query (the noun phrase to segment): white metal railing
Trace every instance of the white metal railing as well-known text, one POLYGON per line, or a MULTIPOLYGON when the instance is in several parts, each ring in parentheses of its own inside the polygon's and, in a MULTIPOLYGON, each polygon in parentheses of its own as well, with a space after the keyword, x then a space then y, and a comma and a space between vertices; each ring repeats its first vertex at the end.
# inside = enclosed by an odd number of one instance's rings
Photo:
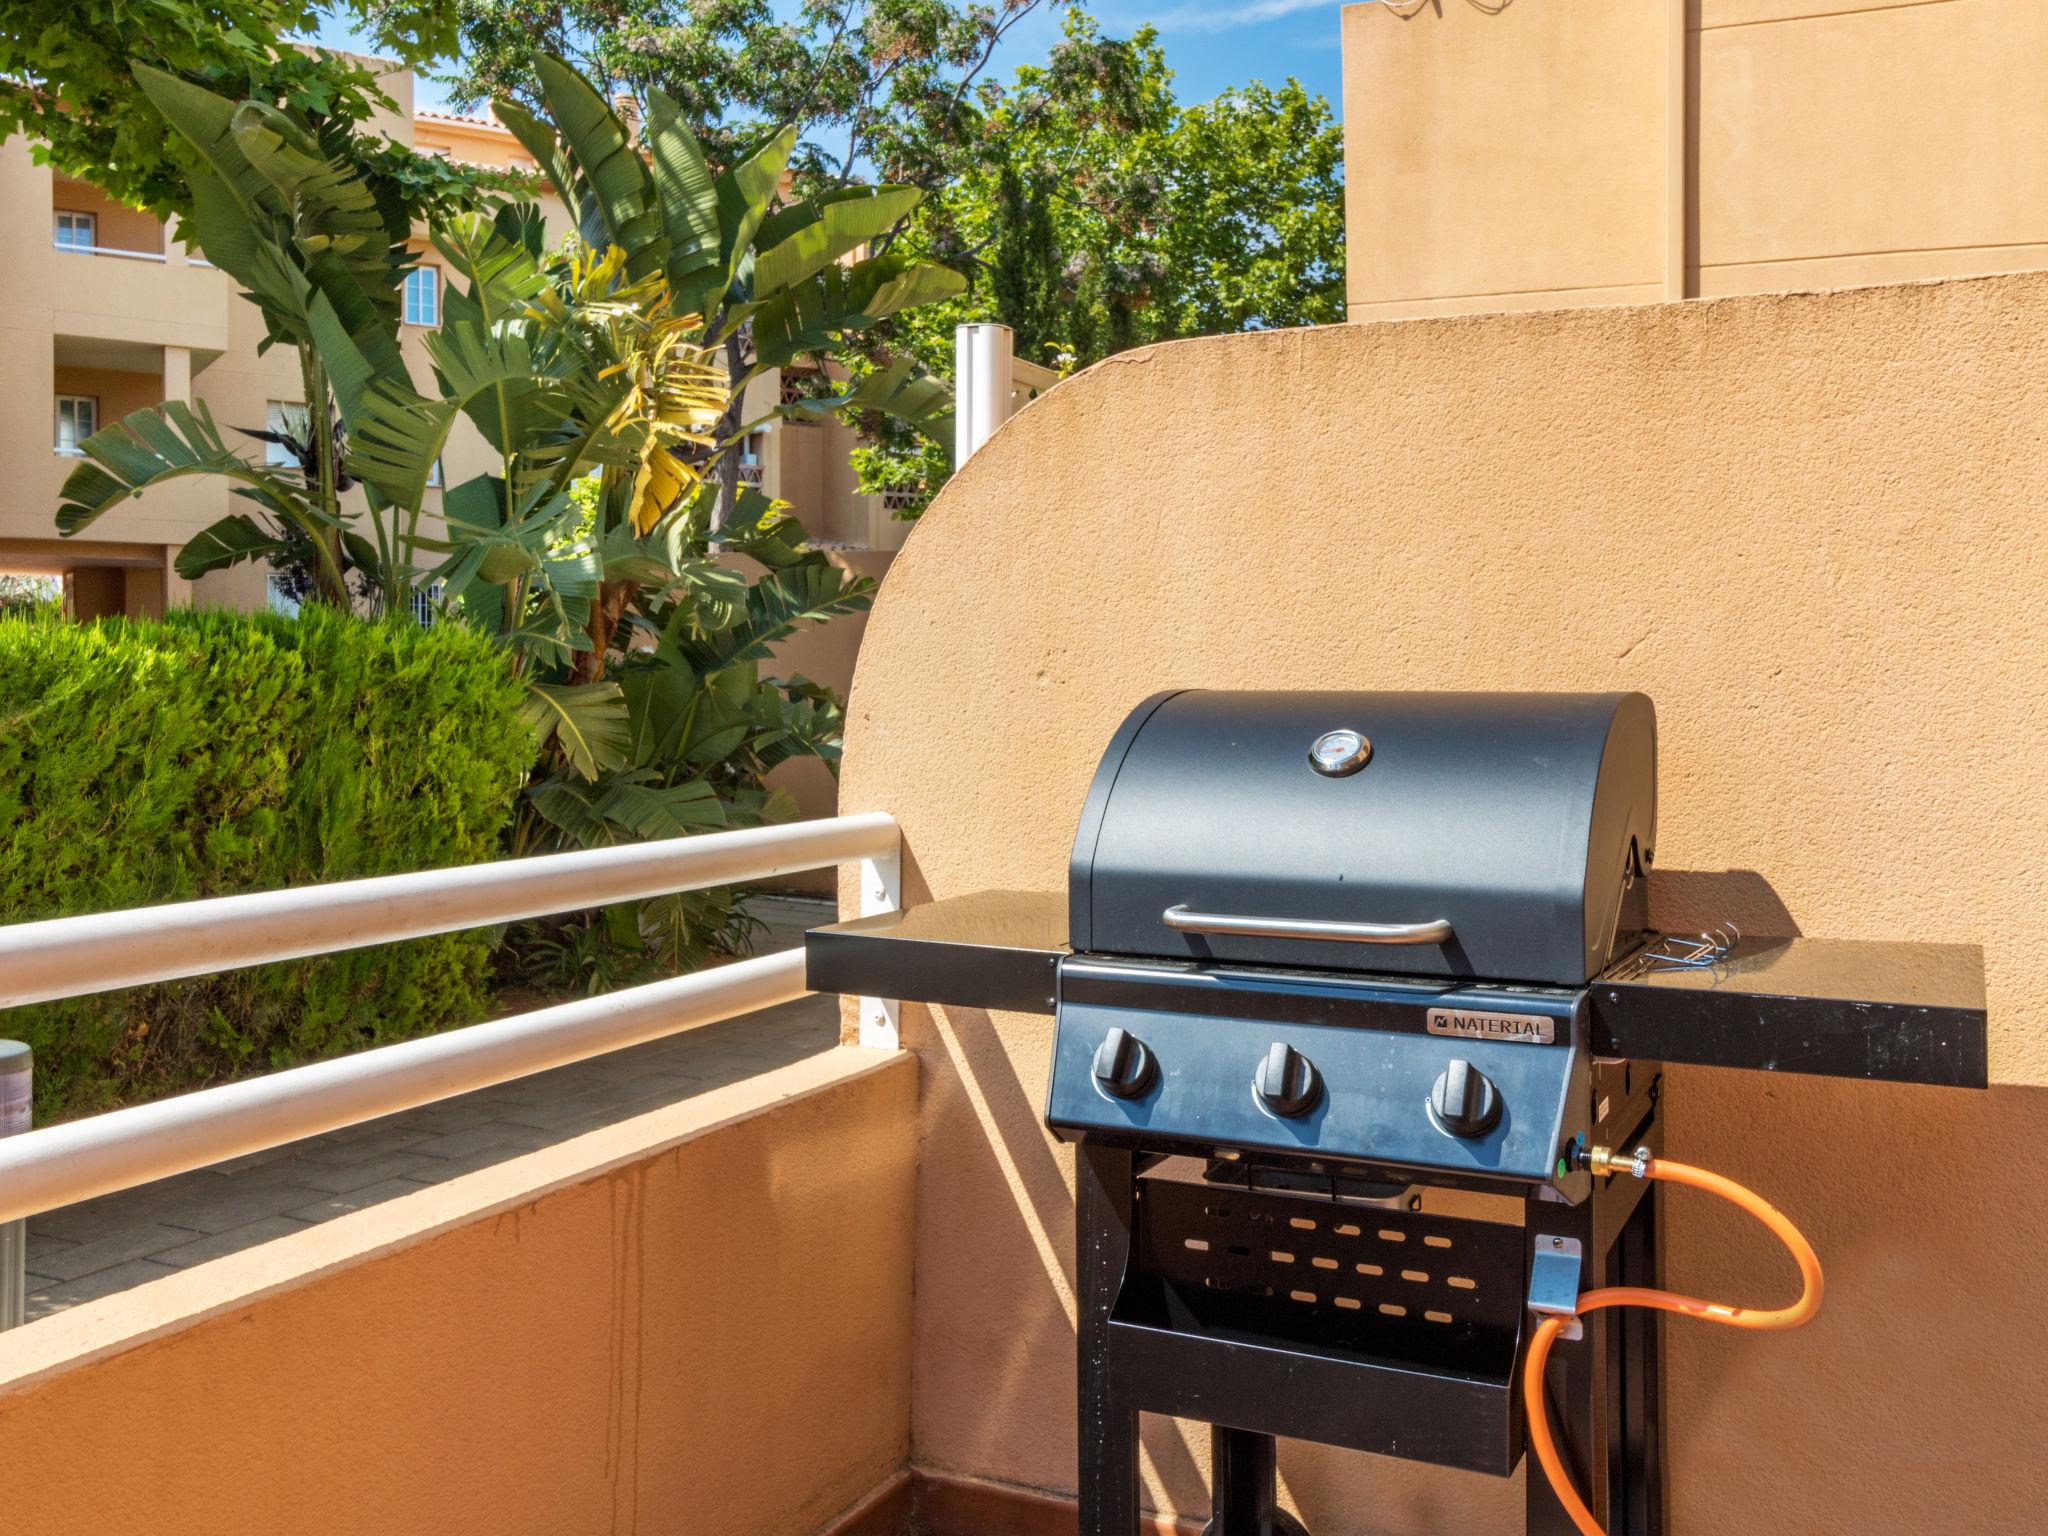
POLYGON ((75 254, 84 254, 163 263, 168 258, 162 253, 74 243, 56 240, 53 247, 60 251, 75 254))
MULTIPOLYGON (((900 837, 892 816, 871 814, 17 925, 0 930, 0 1008, 74 996, 847 863, 859 864, 859 912, 864 915, 895 908, 900 890, 900 837)), ((0 1223, 616 1050, 805 995, 803 954, 791 950, 0 1139, 0 1223)), ((862 999, 860 1039, 863 1045, 892 1050, 897 1042, 894 1002, 862 999)))

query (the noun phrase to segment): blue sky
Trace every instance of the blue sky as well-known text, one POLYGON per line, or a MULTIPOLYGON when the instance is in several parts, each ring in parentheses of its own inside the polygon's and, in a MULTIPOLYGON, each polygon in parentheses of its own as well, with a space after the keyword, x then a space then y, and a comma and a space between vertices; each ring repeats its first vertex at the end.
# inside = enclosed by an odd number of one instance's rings
MULTIPOLYGON (((1096 0, 1085 6, 1111 35, 1125 35, 1149 21, 1159 29, 1166 57, 1175 74, 1175 93, 1183 103, 1205 99, 1228 87, 1256 78, 1275 85, 1290 74, 1329 99, 1333 111, 1341 115, 1339 49, 1340 0, 1177 0, 1165 6, 1096 0)), ((1013 31, 995 65, 1004 78, 1019 64, 1039 61, 1059 34, 1058 13, 1043 7, 1013 31)), ((421 81, 419 105, 440 105, 441 93, 431 82, 421 81)), ((322 41, 345 47, 351 41, 344 30, 323 27, 322 41)))

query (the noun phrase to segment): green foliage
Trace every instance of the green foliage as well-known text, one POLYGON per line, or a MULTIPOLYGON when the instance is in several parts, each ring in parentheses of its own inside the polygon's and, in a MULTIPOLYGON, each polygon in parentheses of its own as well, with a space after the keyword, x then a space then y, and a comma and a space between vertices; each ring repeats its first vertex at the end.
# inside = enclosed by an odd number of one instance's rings
MULTIPOLYGON (((1154 32, 1144 27, 1127 40, 1105 38, 1087 14, 1073 9, 1045 65, 1021 68, 1007 88, 985 93, 977 135, 956 176, 921 203, 892 250, 941 261, 970 275, 969 293, 900 318, 881 332, 878 359, 948 367, 956 324, 995 319, 1013 327, 1019 357, 1067 371, 1137 345, 1186 336, 1335 322, 1343 317, 1342 136, 1326 102, 1290 80, 1275 90, 1255 81, 1202 104, 1180 106, 1154 32)), ((948 472, 943 457, 879 417, 859 421, 876 446, 857 457, 863 490, 937 488, 948 472)))
MULTIPOLYGON (((238 99, 285 107, 307 119, 349 126, 392 104, 369 68, 345 54, 294 45, 289 39, 317 27, 323 11, 365 27, 380 53, 411 65, 454 52, 456 0, 341 0, 333 5, 297 0, 77 0, 0 0, 0 140, 25 132, 38 158, 103 189, 115 200, 163 215, 190 213, 189 173, 200 163, 187 142, 165 131, 165 121, 151 101, 135 90, 131 70, 140 63, 238 99)), ((391 146, 376 151, 408 193, 408 211, 422 211, 466 190, 463 172, 391 146)))
MULTIPOLYGON (((0 867, 0 924, 479 861, 497 854, 532 754, 514 717, 521 690, 490 642, 460 627, 373 623, 311 608, 298 619, 183 612, 161 622, 108 621, 82 626, 0 616, 0 867)), ((38 1119, 51 1119, 473 1021, 485 1012, 491 937, 469 932, 13 1011, 5 1026, 35 1048, 38 1119)))
POLYGON ((406 376, 398 341, 401 287, 410 268, 411 211, 398 183, 375 167, 345 123, 248 99, 240 103, 146 64, 135 66, 135 84, 194 154, 189 227, 208 260, 238 281, 265 321, 261 351, 282 344, 297 352, 306 406, 298 436, 277 436, 299 461, 291 470, 251 464, 228 445, 206 410, 173 402, 130 414, 80 444, 86 459, 67 479, 57 520, 61 534, 73 535, 111 508, 166 482, 196 473, 225 477, 256 510, 229 516, 190 543, 180 557, 179 572, 188 579, 247 558, 311 568, 316 595, 334 606, 350 602, 349 568, 394 612, 408 596, 393 546, 401 524, 373 494, 363 514, 343 505, 350 482, 340 461, 332 397, 370 375, 406 376), (355 365, 336 378, 343 349, 355 365))
POLYGON ((456 96, 471 103, 512 97, 538 107, 543 102, 544 58, 563 57, 607 99, 625 92, 646 102, 658 87, 716 168, 729 167, 778 128, 792 129, 789 159, 801 192, 811 195, 850 183, 862 166, 876 166, 887 180, 929 191, 946 182, 977 130, 981 77, 1003 37, 1052 0, 1006 0, 995 6, 944 0, 806 0, 794 6, 743 0, 459 0, 462 48, 452 79, 456 96))

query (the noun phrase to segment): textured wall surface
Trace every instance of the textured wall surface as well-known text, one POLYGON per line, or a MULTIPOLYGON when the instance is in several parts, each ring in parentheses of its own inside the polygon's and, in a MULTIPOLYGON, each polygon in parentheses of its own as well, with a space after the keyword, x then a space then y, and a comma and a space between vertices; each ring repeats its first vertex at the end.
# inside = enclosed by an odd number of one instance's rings
POLYGON ((1682 294, 1714 296, 2048 267, 2048 9, 2034 0, 1593 0, 1498 7, 1447 0, 1403 14, 1381 3, 1348 6, 1344 28, 1350 318, 1635 302, 1682 294))
MULTIPOLYGON (((1672 1444, 1677 1536, 1737 1530, 1950 1533, 2031 1526, 2047 1500, 2048 1375, 2038 1273, 2048 1214, 2036 1168, 2048 1154, 2048 1012, 2037 986, 2048 863, 2048 616, 2039 600, 2048 571, 2048 274, 1835 293, 1364 325, 1185 342, 1120 357, 1060 386, 1008 424, 943 493, 898 557, 868 627, 852 695, 841 804, 901 818, 912 899, 997 887, 1063 889, 1069 841, 1099 749, 1130 705, 1165 686, 1644 689, 1660 706, 1663 808, 1653 916, 1669 927, 1734 916, 1748 931, 1981 942, 1987 950, 1996 1089, 1984 1094, 1682 1069, 1670 1073, 1671 1152, 1757 1184, 1813 1234, 1830 1269, 1828 1312, 1804 1333, 1765 1338, 1673 1324, 1672 1444)), ((1054 1489, 1073 1488, 1071 1163, 1039 1126, 1051 1026, 1044 1018, 906 1008, 906 1040, 923 1058, 913 1455, 922 1466, 1054 1489)), ((1520 1486, 1290 1445, 1281 1473, 1318 1535, 1519 1532, 1520 1486)), ((1670 1222, 1670 1281, 1698 1293, 1761 1301, 1787 1291, 1784 1261, 1743 1219, 1680 1193, 1670 1222)), ((1157 1503, 1201 1509, 1204 1435, 1148 1423, 1147 1474, 1157 1503)))
POLYGON ((902 1468, 907 1449, 910 1207, 917 1074, 908 1059, 835 1051, 0 1337, 0 1438, 9 1464, 6 1529, 43 1536, 483 1536, 807 1536, 902 1468))

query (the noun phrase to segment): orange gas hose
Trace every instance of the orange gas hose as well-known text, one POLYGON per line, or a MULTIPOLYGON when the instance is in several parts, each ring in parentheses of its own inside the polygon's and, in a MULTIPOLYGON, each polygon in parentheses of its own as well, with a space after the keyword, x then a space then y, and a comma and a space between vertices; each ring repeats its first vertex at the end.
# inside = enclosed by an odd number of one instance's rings
MULTIPOLYGON (((1782 1242, 1800 1268, 1803 1289, 1796 1303, 1781 1309, 1752 1309, 1709 1302, 1661 1290, 1633 1287, 1612 1287, 1590 1290, 1576 1299, 1579 1317, 1612 1306, 1640 1306, 1746 1329, 1771 1330, 1799 1327, 1817 1314, 1823 1298, 1823 1275, 1814 1249, 1785 1216, 1756 1193, 1718 1174, 1680 1163, 1645 1158, 1642 1175, 1704 1190, 1734 1203, 1757 1218, 1782 1242)), ((1548 1420, 1543 1388, 1545 1367, 1552 1344, 1568 1320, 1552 1316, 1541 1321, 1532 1336, 1522 1382, 1530 1446, 1557 1497, 1583 1536, 1605 1536, 1605 1532, 1574 1488, 1558 1454, 1548 1420)))

